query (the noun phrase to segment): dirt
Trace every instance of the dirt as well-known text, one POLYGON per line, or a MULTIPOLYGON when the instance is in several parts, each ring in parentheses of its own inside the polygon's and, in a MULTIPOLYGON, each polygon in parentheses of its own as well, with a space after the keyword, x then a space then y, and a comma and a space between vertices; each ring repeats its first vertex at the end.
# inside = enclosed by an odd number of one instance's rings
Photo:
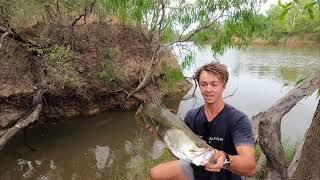
MULTIPOLYGON (((41 50, 38 55, 43 58, 45 77, 47 85, 43 98, 44 105, 42 117, 51 117, 74 116, 83 114, 88 115, 110 110, 132 110, 137 108, 142 101, 158 94, 162 97, 166 95, 161 85, 164 66, 179 68, 175 57, 169 50, 161 52, 159 65, 154 68, 152 79, 145 88, 140 91, 133 97, 127 99, 127 93, 133 91, 141 81, 151 60, 153 49, 159 41, 147 42, 138 28, 128 25, 124 26, 113 23, 92 21, 88 24, 76 25, 73 30, 67 27, 44 24, 38 24, 18 31, 22 36, 47 48, 41 50), (58 48, 54 49, 54 45, 64 47, 65 55, 58 48), (54 60, 60 58, 59 62, 54 60)), ((32 106, 32 97, 35 92, 36 85, 33 80, 31 63, 29 59, 30 53, 30 47, 9 37, 4 37, 3 46, 0 50, 0 120, 0 129, 7 128, 13 122, 26 115, 32 106)), ((175 88, 176 93, 186 93, 190 86, 187 80, 182 80, 175 88)))

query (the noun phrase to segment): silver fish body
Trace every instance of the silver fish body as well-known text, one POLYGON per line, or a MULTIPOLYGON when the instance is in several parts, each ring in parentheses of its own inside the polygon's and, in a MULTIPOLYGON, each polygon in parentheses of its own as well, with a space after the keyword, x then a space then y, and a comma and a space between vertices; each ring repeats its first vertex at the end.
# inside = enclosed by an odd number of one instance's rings
POLYGON ((179 159, 183 159, 192 163, 198 166, 207 164, 211 159, 216 150, 210 146, 204 141, 195 135, 176 114, 174 114, 162 105, 155 103, 149 103, 142 104, 136 113, 136 119, 143 121, 145 124, 149 125, 162 141, 164 141, 169 150, 179 159))

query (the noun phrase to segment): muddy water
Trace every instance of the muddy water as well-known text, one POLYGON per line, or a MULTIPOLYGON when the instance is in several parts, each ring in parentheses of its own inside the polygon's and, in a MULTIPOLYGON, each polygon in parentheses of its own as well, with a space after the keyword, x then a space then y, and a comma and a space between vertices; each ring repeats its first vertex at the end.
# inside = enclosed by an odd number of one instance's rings
MULTIPOLYGON (((23 144, 23 137, 20 133, 0 154, 0 180, 16 179, 121 179, 122 175, 115 175, 111 172, 126 172, 130 169, 137 170, 135 166, 117 166, 117 162, 125 163, 138 159, 133 158, 134 142, 141 137, 153 138, 148 134, 141 132, 134 119, 134 112, 108 112, 92 117, 80 117, 72 119, 62 119, 58 121, 48 121, 37 125, 29 129, 27 133, 27 142, 38 151, 32 151, 23 144)), ((226 102, 242 110, 250 116, 265 110, 288 91, 300 77, 320 69, 320 51, 316 49, 256 48, 250 48, 246 51, 232 50, 227 51, 224 56, 218 58, 221 62, 227 64, 230 72, 230 79, 224 96, 233 95, 227 98, 226 102)), ((309 125, 317 103, 316 94, 303 100, 290 112, 284 118, 282 125, 282 135, 284 140, 293 143, 298 143, 309 125)), ((203 102, 198 90, 196 90, 196 98, 185 100, 180 102, 179 98, 169 98, 166 103, 172 108, 178 109, 178 114, 183 118, 188 109, 200 106, 203 102)), ((191 76, 198 67, 213 60, 209 48, 199 50, 195 48, 196 60, 189 68, 184 70, 185 76, 191 76)), ((189 95, 194 91, 190 90, 189 95)))
POLYGON ((137 128, 133 117, 135 112, 110 112, 87 118, 85 117, 73 119, 63 119, 56 122, 51 121, 40 124, 28 130, 27 135, 27 142, 38 151, 32 151, 23 144, 23 136, 19 134, 0 154, 0 179, 6 180, 13 179, 101 179, 106 179, 110 173, 112 164, 115 159, 129 158, 130 148, 130 142, 135 138, 137 128))

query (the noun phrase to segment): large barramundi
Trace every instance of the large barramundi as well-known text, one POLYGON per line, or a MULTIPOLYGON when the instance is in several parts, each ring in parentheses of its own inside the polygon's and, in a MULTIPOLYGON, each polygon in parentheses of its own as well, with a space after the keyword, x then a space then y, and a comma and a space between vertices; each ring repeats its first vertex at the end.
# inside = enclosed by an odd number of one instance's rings
POLYGON ((207 143, 195 135, 183 121, 177 115, 172 113, 156 98, 151 102, 145 103, 139 107, 136 113, 136 119, 141 120, 146 124, 150 126, 162 141, 163 140, 168 148, 177 158, 186 160, 198 166, 200 165, 204 165, 210 161, 212 156, 217 150, 208 145, 207 143))

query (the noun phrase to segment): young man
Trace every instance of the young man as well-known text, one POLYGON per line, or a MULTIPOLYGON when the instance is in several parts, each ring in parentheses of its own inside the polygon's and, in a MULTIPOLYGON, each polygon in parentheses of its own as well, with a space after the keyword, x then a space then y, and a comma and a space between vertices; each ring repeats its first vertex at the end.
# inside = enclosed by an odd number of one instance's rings
POLYGON ((196 109, 190 110, 186 115, 185 122, 194 133, 213 147, 219 150, 212 158, 216 163, 198 167, 182 160, 173 161, 161 164, 151 169, 150 174, 152 180, 170 180, 191 180, 195 179, 204 180, 236 180, 241 179, 241 176, 255 176, 255 157, 252 130, 250 122, 248 118, 245 114, 233 107, 225 103, 222 98, 223 92, 225 90, 229 75, 225 65, 218 63, 211 63, 201 67, 196 73, 195 77, 199 85, 201 93, 204 99, 204 105, 196 109))

